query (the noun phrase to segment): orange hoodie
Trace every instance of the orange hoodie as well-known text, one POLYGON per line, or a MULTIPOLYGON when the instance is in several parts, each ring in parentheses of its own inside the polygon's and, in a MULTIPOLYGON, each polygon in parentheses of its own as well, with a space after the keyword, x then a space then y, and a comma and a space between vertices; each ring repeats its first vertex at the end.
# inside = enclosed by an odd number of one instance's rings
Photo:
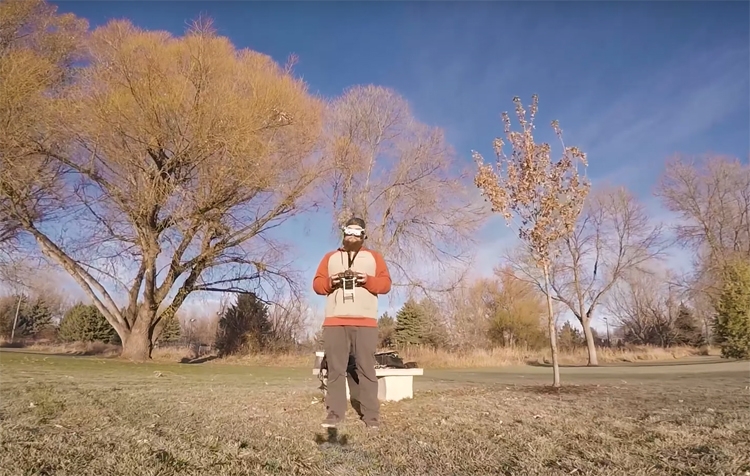
POLYGON ((386 294, 390 291, 392 282, 387 266, 381 254, 363 247, 357 254, 351 267, 352 271, 359 273, 365 273, 368 277, 364 286, 357 286, 354 290, 354 300, 343 301, 344 294, 341 288, 331 289, 330 277, 346 270, 348 263, 347 252, 340 248, 325 255, 318 266, 313 282, 313 289, 316 294, 326 296, 325 318, 322 326, 337 326, 348 325, 368 327, 377 327, 378 305, 378 295, 386 294))

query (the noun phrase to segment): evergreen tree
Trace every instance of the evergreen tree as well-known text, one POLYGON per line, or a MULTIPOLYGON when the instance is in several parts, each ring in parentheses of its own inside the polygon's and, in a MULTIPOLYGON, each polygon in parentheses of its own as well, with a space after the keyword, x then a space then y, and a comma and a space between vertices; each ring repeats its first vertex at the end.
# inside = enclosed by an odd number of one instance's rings
POLYGON ((0 298, 0 335, 7 338, 10 338, 14 318, 17 305, 18 305, 18 298, 14 296, 5 296, 0 298))
POLYGON ((699 323, 695 318, 691 310, 682 302, 678 309, 677 316, 674 323, 675 333, 674 344, 679 345, 698 347, 704 344, 704 340, 699 323))
POLYGON ((416 304, 421 311, 422 319, 422 344, 430 346, 434 348, 441 348, 447 346, 449 339, 448 330, 441 318, 440 310, 437 304, 433 301, 429 299, 423 299, 416 304))
POLYGON ((64 315, 60 323, 58 334, 59 338, 65 342, 90 342, 99 341, 107 343, 119 343, 119 335, 94 304, 87 305, 79 302, 69 309, 64 315))
POLYGON ((738 358, 742 359, 750 357, 750 264, 739 260, 724 268, 722 289, 716 304, 717 317, 715 323, 716 337, 721 349, 722 356, 726 358, 738 358))
POLYGON ((573 327, 569 321, 566 321, 558 333, 558 344, 560 348, 568 351, 583 347, 586 343, 585 338, 579 330, 573 327))
POLYGON ((395 320, 386 312, 378 319, 379 348, 390 348, 395 345, 395 320))
POLYGON ((172 313, 172 317, 168 319, 164 319, 157 325, 158 333, 155 331, 155 342, 169 343, 178 342, 182 334, 180 322, 178 317, 172 313))
POLYGON ((52 312, 44 299, 40 297, 32 299, 24 295, 15 295, 5 299, 0 313, 0 326, 2 334, 9 337, 13 334, 16 338, 33 338, 38 337, 45 331, 53 329, 53 317, 52 312), (13 325, 16 318, 16 311, 18 308, 18 316, 15 325, 15 332, 13 333, 13 325), (20 297, 20 307, 18 307, 20 297))
POLYGON ((398 346, 409 345, 422 344, 423 340, 425 324, 425 317, 422 309, 417 302, 410 298, 397 313, 396 318, 395 339, 398 346))
POLYGON ((240 294, 236 303, 225 310, 220 317, 217 332, 216 346, 221 356, 251 352, 260 352, 266 348, 272 332, 272 328, 269 319, 267 306, 254 294, 240 294))

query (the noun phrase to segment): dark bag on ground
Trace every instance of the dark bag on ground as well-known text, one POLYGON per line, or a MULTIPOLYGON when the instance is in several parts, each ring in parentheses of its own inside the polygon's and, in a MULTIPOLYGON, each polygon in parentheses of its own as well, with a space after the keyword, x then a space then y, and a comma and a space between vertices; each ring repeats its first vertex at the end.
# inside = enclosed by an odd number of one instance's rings
POLYGON ((404 362, 402 358, 394 351, 387 351, 385 352, 380 352, 375 354, 376 361, 378 365, 389 368, 417 368, 417 362, 404 362))
MULTIPOLYGON (((404 363, 403 359, 394 351, 387 351, 375 353, 376 365, 380 367, 401 369, 410 368, 417 368, 417 362, 408 362, 404 363)), ((352 374, 356 373, 356 364, 353 355, 350 355, 347 367, 347 373, 352 374)), ((326 373, 327 375, 327 361, 326 356, 323 356, 320 365, 321 374, 326 373)))

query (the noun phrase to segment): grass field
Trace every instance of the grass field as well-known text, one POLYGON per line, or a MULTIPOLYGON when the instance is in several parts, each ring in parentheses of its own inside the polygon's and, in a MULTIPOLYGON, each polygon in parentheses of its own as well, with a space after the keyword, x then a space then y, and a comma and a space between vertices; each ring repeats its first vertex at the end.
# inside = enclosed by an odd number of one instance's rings
POLYGON ((214 364, 133 364, 114 359, 47 355, 5 350, 0 355, 0 472, 4 475, 356 475, 434 475, 438 474, 599 475, 741 475, 750 474, 750 362, 723 362, 713 357, 699 357, 665 363, 639 363, 595 368, 569 367, 562 368, 563 391, 550 390, 550 369, 534 366, 467 370, 428 370, 415 380, 415 399, 382 406, 383 427, 375 434, 366 431, 350 412, 349 421, 336 433, 328 433, 318 425, 325 414, 316 381, 308 368, 275 368, 214 364))

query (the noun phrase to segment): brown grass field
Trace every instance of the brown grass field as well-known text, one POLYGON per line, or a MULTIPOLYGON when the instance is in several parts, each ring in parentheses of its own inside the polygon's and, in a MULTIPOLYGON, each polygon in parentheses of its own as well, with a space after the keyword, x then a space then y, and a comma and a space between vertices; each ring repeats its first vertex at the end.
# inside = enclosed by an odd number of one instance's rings
POLYGON ((415 378, 415 399, 382 405, 383 426, 378 433, 367 432, 351 411, 348 422, 336 432, 328 433, 318 425, 325 414, 317 381, 310 373, 311 357, 303 367, 254 367, 249 365, 152 363, 135 364, 111 358, 40 354, 21 349, 0 351, 0 474, 5 475, 566 475, 750 475, 750 362, 727 362, 711 356, 648 362, 606 364, 597 368, 571 366, 562 368, 563 390, 550 390, 551 370, 541 365, 464 369, 436 369, 426 366, 425 376, 415 378))
MULTIPOLYGON (((490 350, 477 349, 460 352, 450 352, 443 349, 434 350, 427 348, 414 347, 402 350, 398 353, 407 361, 416 361, 422 366, 435 369, 455 369, 496 367, 533 364, 551 362, 550 350, 532 350, 520 348, 498 348, 490 350)), ((600 363, 609 363, 651 361, 666 361, 700 355, 719 355, 719 350, 714 348, 673 347, 668 349, 649 346, 628 346, 621 349, 615 348, 599 348, 597 352, 600 363)), ((15 345, 0 341, 0 347, 13 348, 25 348, 26 350, 53 354, 94 355, 105 357, 116 357, 121 353, 121 347, 100 342, 86 343, 81 342, 69 343, 29 343, 17 342, 15 345)), ((295 352, 281 355, 255 355, 223 358, 221 363, 246 365, 267 366, 304 367, 310 364, 310 357, 308 353, 295 352)), ((190 350, 185 347, 164 347, 154 349, 153 360, 167 362, 179 361, 191 354, 190 350)), ((569 365, 584 364, 588 361, 585 347, 573 350, 560 351, 560 363, 569 365)))

